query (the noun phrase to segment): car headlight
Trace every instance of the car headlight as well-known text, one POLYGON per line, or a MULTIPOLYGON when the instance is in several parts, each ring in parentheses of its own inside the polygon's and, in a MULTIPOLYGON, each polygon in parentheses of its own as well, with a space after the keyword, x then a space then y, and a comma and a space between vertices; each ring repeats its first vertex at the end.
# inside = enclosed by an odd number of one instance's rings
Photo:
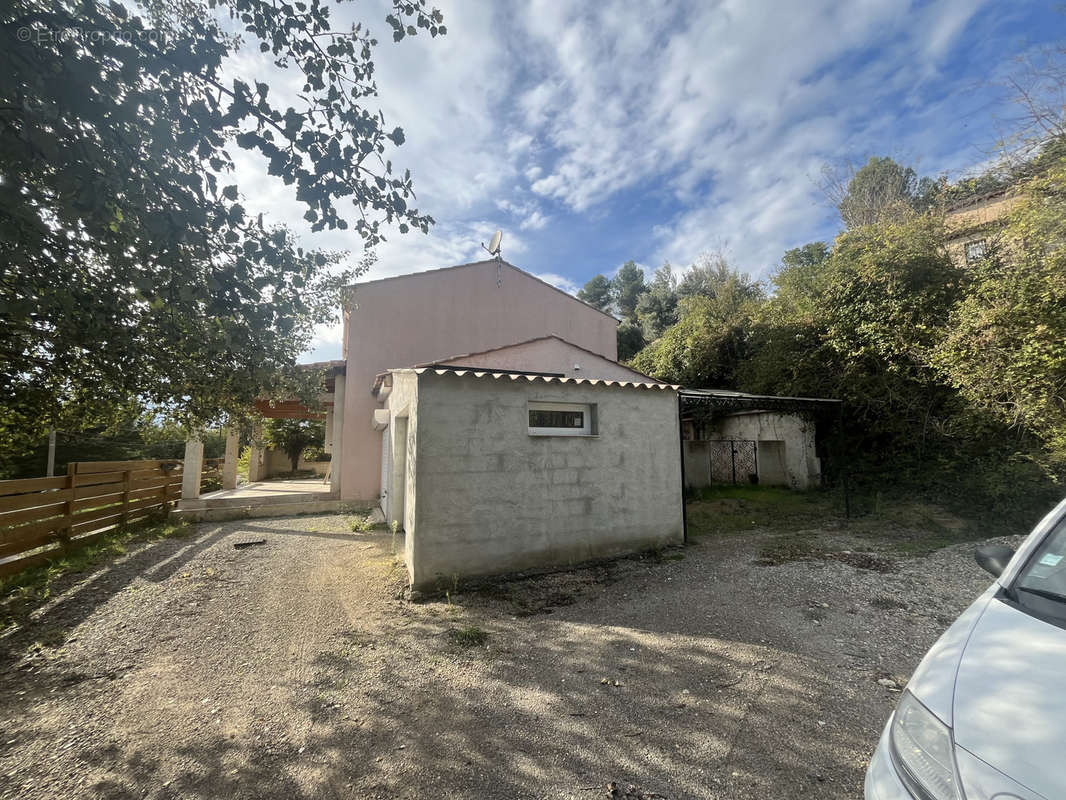
POLYGON ((893 758, 900 776, 911 792, 921 800, 961 800, 954 764, 951 730, 926 708, 909 692, 904 692, 902 699, 894 715, 890 739, 893 758))

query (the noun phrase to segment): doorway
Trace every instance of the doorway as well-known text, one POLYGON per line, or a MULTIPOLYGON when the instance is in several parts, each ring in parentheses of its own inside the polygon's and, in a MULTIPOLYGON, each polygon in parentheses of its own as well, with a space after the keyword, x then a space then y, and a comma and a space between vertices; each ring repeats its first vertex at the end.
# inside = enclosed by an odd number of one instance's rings
POLYGON ((390 527, 394 521, 398 524, 400 529, 406 531, 407 527, 406 500, 408 448, 408 417, 395 417, 391 429, 391 479, 389 483, 388 503, 389 509, 387 516, 390 527))

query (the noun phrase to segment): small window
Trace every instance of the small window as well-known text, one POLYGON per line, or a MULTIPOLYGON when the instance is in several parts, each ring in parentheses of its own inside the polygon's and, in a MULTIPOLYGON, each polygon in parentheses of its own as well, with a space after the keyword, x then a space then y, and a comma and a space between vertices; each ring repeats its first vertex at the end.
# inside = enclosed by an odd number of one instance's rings
POLYGON ((987 247, 985 239, 979 239, 965 244, 965 259, 967 264, 972 264, 984 258, 987 252, 987 247))
POLYGON ((595 405, 586 404, 575 404, 531 402, 528 407, 528 433, 532 435, 555 436, 586 436, 593 435, 593 421, 595 405))

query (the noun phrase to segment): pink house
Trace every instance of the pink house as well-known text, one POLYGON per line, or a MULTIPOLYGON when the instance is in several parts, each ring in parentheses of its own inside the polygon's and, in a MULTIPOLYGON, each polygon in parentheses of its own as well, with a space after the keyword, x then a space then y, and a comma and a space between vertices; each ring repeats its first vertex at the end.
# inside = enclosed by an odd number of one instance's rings
MULTIPOLYGON (((648 377, 617 363, 616 319, 504 261, 490 260, 355 284, 351 305, 344 313, 344 346, 345 376, 337 382, 344 385, 335 401, 344 405, 340 432, 331 430, 340 447, 341 458, 333 458, 340 500, 376 504, 381 495, 383 467, 383 432, 374 415, 383 405, 373 392, 376 380, 390 369, 440 364, 490 368, 495 371, 539 371, 576 377, 647 381, 648 377)), ((330 429, 338 427, 331 418, 330 429)))

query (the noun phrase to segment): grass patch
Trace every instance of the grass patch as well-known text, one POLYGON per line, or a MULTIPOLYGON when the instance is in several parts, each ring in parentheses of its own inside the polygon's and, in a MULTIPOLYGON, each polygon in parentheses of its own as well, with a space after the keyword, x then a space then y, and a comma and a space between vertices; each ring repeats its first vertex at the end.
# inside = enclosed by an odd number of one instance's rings
POLYGON ((447 633, 449 640, 454 644, 464 648, 470 648, 484 646, 488 641, 488 633, 476 626, 468 626, 466 627, 449 629, 447 633))
POLYGON ((167 521, 147 521, 105 535, 90 544, 62 553, 57 553, 55 559, 44 565, 30 568, 0 580, 0 630, 21 624, 31 612, 51 598, 57 582, 66 575, 85 571, 125 554, 129 545, 186 535, 191 528, 187 524, 167 521))
POLYGON ((781 532, 788 536, 766 546, 765 563, 778 563, 812 556, 817 546, 808 535, 818 531, 843 531, 870 541, 872 547, 908 557, 920 557, 947 546, 979 540, 1006 533, 1025 534, 1028 528, 1006 529, 1002 521, 990 516, 987 509, 974 508, 967 516, 916 493, 895 489, 853 491, 850 500, 850 517, 846 517, 843 493, 839 488, 802 491, 746 485, 742 486, 714 486, 690 492, 687 509, 690 537, 741 534, 745 532, 781 532))
POLYGON ((697 490, 687 508, 689 532, 693 536, 731 534, 767 528, 825 527, 830 520, 836 521, 843 515, 836 509, 832 493, 819 490, 801 492, 778 487, 742 486, 713 486, 697 490))

